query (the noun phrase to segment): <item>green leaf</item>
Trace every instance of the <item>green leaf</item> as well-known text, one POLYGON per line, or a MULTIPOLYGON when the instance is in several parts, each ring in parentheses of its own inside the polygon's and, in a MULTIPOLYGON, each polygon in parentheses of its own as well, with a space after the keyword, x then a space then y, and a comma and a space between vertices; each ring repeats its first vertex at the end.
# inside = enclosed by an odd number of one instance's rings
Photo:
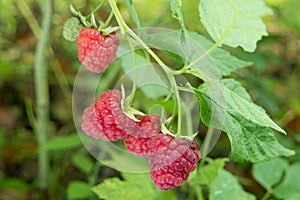
POLYGON ((280 181, 286 168, 288 167, 288 163, 286 159, 277 158, 279 159, 274 159, 267 161, 261 162, 254 165, 253 164, 253 168, 252 173, 254 177, 265 189, 270 190, 274 185, 280 181))
POLYGON ((170 0, 170 5, 172 12, 172 17, 176 19, 179 23, 181 28, 182 36, 183 36, 182 39, 184 39, 186 34, 186 30, 185 26, 184 21, 182 10, 182 0, 170 0))
MULTIPOLYGON (((230 73, 234 71, 251 65, 253 63, 241 60, 233 56, 228 52, 220 48, 216 48, 216 49, 212 51, 209 55, 212 61, 218 69, 219 73, 225 76, 229 75, 230 73)), ((214 45, 213 44, 210 40, 207 39, 203 36, 197 33, 193 32, 188 32, 188 36, 192 38, 194 40, 206 50, 207 50, 214 45)))
POLYGON ((263 16, 272 14, 272 11, 266 6, 262 0, 213 0, 215 1, 207 0, 201 0, 199 6, 200 17, 201 21, 212 38, 214 40, 219 44, 225 44, 232 47, 236 47, 240 46, 246 51, 253 52, 256 48, 256 42, 264 36, 268 35, 264 24, 261 18, 263 16))
POLYGON ((78 154, 74 154, 74 156, 72 158, 72 162, 74 165, 75 166, 82 171, 87 174, 88 174, 92 171, 93 165, 94 165, 92 160, 89 157, 80 155, 78 154))
POLYGON ((74 17, 70 17, 65 23, 63 29, 63 37, 67 40, 71 42, 75 42, 78 36, 79 36, 79 32, 82 27, 83 29, 83 26, 78 18, 74 17))
MULTIPOLYGON (((253 103, 249 95, 243 87, 236 81, 232 79, 223 79, 222 82, 223 86, 221 85, 217 86, 222 94, 223 91, 224 96, 219 99, 213 99, 213 100, 218 108, 227 112, 234 116, 238 114, 239 115, 252 122, 261 126, 268 127, 272 128, 280 132, 285 133, 285 131, 281 128, 274 122, 270 118, 266 113, 263 108, 253 103), (219 101, 225 101, 226 101, 224 105, 223 102, 217 102, 219 101)), ((200 88, 200 93, 201 93, 209 98, 209 96, 212 91, 209 91, 209 83, 203 84, 200 88)))
POLYGON ((20 179, 14 178, 2 178, 4 179, 0 179, 0 188, 6 188, 19 190, 26 191, 30 189, 30 185, 29 185, 24 181, 20 179))
POLYGON ((244 191, 243 189, 236 178, 230 173, 229 172, 222 169, 221 169, 216 179, 214 180, 210 189, 210 200, 218 200, 222 199, 223 200, 255 200, 255 196, 244 191))
POLYGON ((46 143, 45 148, 49 151, 59 151, 66 150, 78 147, 82 145, 80 138, 79 138, 77 133, 76 133, 65 136, 59 137, 57 137, 53 138, 46 143))
POLYGON ((220 158, 213 160, 213 161, 199 170, 198 174, 192 177, 190 181, 193 184, 205 184, 209 186, 210 187, 212 183, 218 175, 220 170, 222 169, 226 161, 228 161, 228 158, 220 158))
POLYGON ((133 20, 138 28, 140 28, 140 21, 138 17, 137 13, 134 7, 133 1, 131 0, 125 0, 125 3, 128 8, 129 11, 133 19, 133 20))
POLYGON ((290 165, 286 171, 286 175, 284 179, 281 184, 276 187, 273 191, 273 194, 279 198, 284 199, 296 200, 300 199, 300 174, 299 176, 300 168, 300 162, 297 162, 296 164, 290 165))
POLYGON ((85 182, 77 181, 73 181, 68 185, 67 190, 67 198, 70 199, 89 199, 93 194, 91 187, 86 183, 85 182))
POLYGON ((243 87, 233 80, 223 80, 224 88, 216 87, 210 87, 208 83, 202 84, 199 90, 196 90, 199 96, 200 104, 200 116, 203 122, 208 126, 212 126, 218 129, 225 131, 227 134, 231 143, 232 153, 232 157, 237 161, 242 161, 247 160, 253 162, 257 162, 281 156, 286 156, 293 155, 295 152, 285 148, 276 139, 272 130, 265 126, 271 126, 276 129, 280 128, 269 118, 263 110, 252 102, 250 97, 243 87), (214 98, 209 97, 214 94, 214 98))
POLYGON ((105 179, 102 183, 97 186, 94 187, 93 190, 99 197, 100 198, 107 200, 112 200, 119 199, 117 200, 139 199, 152 200, 155 192, 154 187, 152 187, 152 184, 150 179, 149 174, 126 174, 125 176, 128 180, 123 181, 119 179, 114 177, 114 178, 105 179))
POLYGON ((231 143, 232 152, 232 156, 234 160, 238 161, 242 161, 246 160, 252 162, 258 162, 282 156, 289 156, 294 154, 294 151, 288 149, 282 146, 276 139, 272 130, 268 128, 259 126, 248 121, 244 119, 231 117, 231 119, 225 120, 227 124, 224 131, 228 134, 229 139, 231 143))

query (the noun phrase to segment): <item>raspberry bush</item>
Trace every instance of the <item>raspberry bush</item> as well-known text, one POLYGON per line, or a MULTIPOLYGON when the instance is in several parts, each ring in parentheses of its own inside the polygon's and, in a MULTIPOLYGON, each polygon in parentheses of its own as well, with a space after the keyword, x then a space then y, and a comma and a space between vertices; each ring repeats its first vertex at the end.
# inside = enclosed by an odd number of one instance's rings
MULTIPOLYGON (((101 3, 90 15, 84 16, 71 6, 72 17, 66 23, 64 29, 64 37, 77 45, 78 58, 90 74, 99 73, 99 78, 113 77, 118 80, 109 85, 110 90, 105 90, 93 100, 92 104, 86 106, 79 121, 81 132, 96 144, 104 141, 120 149, 138 163, 139 159, 147 160, 149 169, 148 174, 144 179, 149 191, 159 196, 159 190, 184 191, 190 189, 196 192, 190 196, 192 200, 194 196, 200 199, 237 199, 236 195, 245 199, 255 199, 253 195, 243 190, 241 185, 231 173, 224 169, 227 161, 258 163, 284 156, 291 156, 295 152, 279 144, 274 132, 287 133, 273 121, 263 108, 254 103, 247 91, 237 80, 228 77, 236 70, 250 66, 251 62, 242 60, 229 53, 228 48, 220 48, 224 45, 233 48, 239 47, 246 52, 254 52, 258 41, 268 34, 262 18, 273 13, 262 0, 256 0, 251 2, 239 1, 215 1, 201 0, 199 4, 200 22, 205 29, 202 33, 190 31, 185 24, 182 0, 169 0, 173 18, 179 22, 180 31, 168 30, 160 28, 142 28, 140 20, 132 1, 125 1, 129 13, 138 29, 133 30, 127 23, 116 1, 108 0, 107 5, 111 10, 106 22, 96 21, 95 13, 103 4, 101 3), (214 160, 208 156, 221 132, 226 133, 230 142, 231 151, 227 158, 214 160), (147 75, 154 82, 160 80, 165 83, 167 90, 159 90, 155 86, 143 87, 141 82, 147 83, 147 75), (195 112, 194 102, 183 93, 196 96, 201 112, 195 112), (160 104, 159 111, 155 110, 149 99, 153 99, 160 104), (201 121, 201 127, 194 131, 195 124, 201 121), (235 191, 231 194, 230 185, 235 191), (123 72, 124 76, 120 76, 119 71, 123 72), (205 31, 209 34, 204 36, 205 31)), ((108 179, 93 188, 94 192, 101 198, 110 199, 124 197, 120 194, 109 191, 110 185, 123 186, 128 182, 129 186, 125 190, 130 193, 144 183, 129 178, 139 175, 132 175, 122 172, 124 181, 115 178, 108 179)), ((118 160, 112 149, 102 152, 112 159, 110 165, 119 169, 119 162, 128 162, 128 167, 136 163, 120 155, 118 160)), ((270 195, 281 196, 268 189, 264 199, 270 195)))
POLYGON ((300 58, 300 11, 300 0, 163 0, 82 0, 78 1, 30 0, 2 1, 0 3, 0 92, 0 200, 25 199, 95 199, 114 200, 118 199, 149 200, 220 200, 260 199, 265 200, 300 200, 300 136, 300 58))

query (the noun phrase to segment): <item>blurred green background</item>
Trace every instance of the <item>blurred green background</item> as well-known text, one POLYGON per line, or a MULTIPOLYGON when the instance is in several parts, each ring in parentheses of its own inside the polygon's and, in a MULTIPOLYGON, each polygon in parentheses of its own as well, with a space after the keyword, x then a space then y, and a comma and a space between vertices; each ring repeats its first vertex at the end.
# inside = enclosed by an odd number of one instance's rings
MULTIPOLYGON (((44 196, 39 189, 37 181, 37 144, 30 120, 28 118, 31 106, 35 107, 35 101, 33 67, 37 39, 41 32, 40 26, 42 18, 41 5, 44 1, 34 0, 1 0, 0 5, 0 138, 0 199, 40 199, 44 196)), ((269 37, 265 37, 259 42, 257 50, 253 53, 246 53, 239 49, 225 48, 233 54, 242 59, 253 62, 253 66, 238 71, 231 76, 242 82, 249 92, 256 103, 264 107, 274 120, 287 131, 289 137, 283 137, 278 134, 281 143, 297 151, 297 154, 289 159, 293 161, 300 161, 300 34, 300 0, 266 0, 267 4, 272 8, 274 15, 264 18, 269 32, 269 37)), ((47 58, 49 80, 50 98, 51 103, 50 108, 51 129, 50 138, 65 137, 66 139, 60 147, 52 147, 50 143, 48 148, 51 153, 50 178, 49 186, 46 192, 49 199, 65 199, 72 196, 72 190, 85 187, 99 183, 107 177, 120 176, 118 172, 96 162, 83 147, 78 139, 73 121, 71 100, 72 96, 72 86, 80 63, 77 58, 76 44, 64 40, 62 36, 63 23, 70 17, 69 3, 86 15, 97 5, 99 1, 93 0, 75 0, 60 1, 54 0, 54 12, 52 18, 52 28, 49 34, 51 48, 46 52, 47 58)), ((152 26, 179 29, 177 21, 170 17, 171 13, 168 1, 164 0, 135 0, 134 3, 143 27, 152 26)), ((183 6, 186 26, 189 31, 197 31, 209 37, 200 22, 197 7, 194 0, 185 0, 183 6)), ((222 136, 220 140, 210 155, 216 157, 228 156, 230 146, 226 137, 222 136)), ((226 167, 239 177, 252 179, 249 173, 249 164, 231 164, 226 167)), ((135 26, 123 1, 119 1, 122 15, 131 27, 135 26)), ((245 186, 247 190, 259 196, 263 193, 262 188, 254 182, 245 186)), ((110 10, 107 4, 96 13, 96 17, 106 20, 110 10)))

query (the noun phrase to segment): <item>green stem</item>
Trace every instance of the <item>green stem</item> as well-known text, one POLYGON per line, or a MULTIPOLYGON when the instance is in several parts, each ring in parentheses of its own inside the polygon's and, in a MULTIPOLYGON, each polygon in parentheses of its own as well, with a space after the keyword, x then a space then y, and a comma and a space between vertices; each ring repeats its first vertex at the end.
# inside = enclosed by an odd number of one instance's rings
POLYGON ((137 72, 136 59, 136 55, 134 49, 134 47, 130 40, 131 39, 127 39, 129 40, 129 44, 132 52, 133 60, 134 71, 133 82, 132 91, 130 95, 129 101, 127 103, 130 105, 134 98, 136 89, 136 84, 137 72))
POLYGON ((113 12, 111 12, 108 17, 105 23, 104 22, 103 28, 107 28, 109 25, 113 16, 113 12))
POLYGON ((49 127, 49 100, 48 77, 48 69, 46 60, 44 51, 45 52, 49 46, 49 36, 51 32, 51 20, 53 4, 52 0, 47 0, 40 6, 43 12, 42 30, 43 30, 37 45, 35 55, 34 70, 35 86, 36 102, 37 120, 37 124, 39 132, 36 134, 39 147, 38 150, 39 180, 39 184, 42 189, 46 189, 48 185, 49 162, 48 153, 46 149, 44 148, 47 141, 49 127))
POLYGON ((96 162, 90 175, 88 178, 88 183, 91 187, 95 185, 98 177, 98 174, 101 168, 101 164, 98 162, 96 162))
POLYGON ((262 198, 262 200, 266 200, 269 199, 269 198, 272 194, 272 189, 269 189, 262 198))
MULTIPOLYGON (((39 40, 41 35, 42 31, 38 22, 34 16, 28 5, 25 0, 16 0, 16 4, 21 13, 27 22, 33 33, 33 34, 37 40, 39 40)), ((67 105, 70 105, 70 100, 72 95, 70 90, 68 81, 64 73, 60 64, 56 58, 51 66, 53 68, 52 69, 61 88, 63 92, 65 101, 66 101, 67 105)), ((47 54, 48 53, 50 57, 54 57, 54 51, 53 49, 50 45, 48 48, 47 54)))
MULTIPOLYGON (((206 56, 209 54, 216 48, 221 44, 222 44, 222 40, 217 41, 213 46, 212 46, 203 54, 200 56, 195 60, 191 63, 183 68, 183 70, 186 70, 192 68, 193 65, 201 60, 206 56)), ((182 73, 182 68, 181 70, 178 71, 182 73)))
MULTIPOLYGON (((208 152, 209 147, 211 142, 214 131, 214 129, 211 125, 210 127, 209 125, 208 130, 206 134, 205 143, 202 145, 204 145, 202 151, 202 157, 206 157, 206 155, 208 152)), ((202 159, 201 163, 199 164, 202 166, 204 164, 205 160, 206 159, 202 159)))
POLYGON ((106 0, 104 0, 98 4, 97 7, 85 18, 88 20, 91 18, 92 14, 98 11, 102 6, 104 4, 106 0))
POLYGON ((160 65, 167 75, 168 79, 170 83, 173 87, 177 101, 178 101, 178 125, 177 129, 178 135, 180 135, 181 127, 181 117, 182 119, 181 112, 181 108, 179 92, 177 88, 177 86, 175 78, 172 73, 173 70, 169 69, 166 64, 164 64, 162 60, 150 49, 150 47, 141 40, 127 25, 123 19, 119 10, 114 0, 108 0, 109 3, 118 23, 122 32, 127 33, 152 56, 153 59, 160 65))

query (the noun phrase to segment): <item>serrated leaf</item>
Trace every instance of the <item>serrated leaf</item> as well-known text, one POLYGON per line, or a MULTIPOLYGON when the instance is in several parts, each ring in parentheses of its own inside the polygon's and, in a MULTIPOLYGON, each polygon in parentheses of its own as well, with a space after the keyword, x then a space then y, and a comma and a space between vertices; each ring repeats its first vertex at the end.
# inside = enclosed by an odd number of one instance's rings
MULTIPOLYGON (((241 60, 233 56, 228 52, 220 48, 217 48, 209 54, 209 56, 221 75, 226 76, 230 74, 230 73, 234 71, 251 65, 253 63, 241 60)), ((209 40, 203 36, 197 33, 193 32, 188 32, 188 36, 192 38, 194 40, 206 50, 213 46, 213 43, 209 40)))
POLYGON ((75 166, 82 171, 87 174, 89 174, 92 170, 93 166, 93 162, 89 157, 80 155, 78 154, 74 154, 72 158, 72 162, 74 165, 75 166))
POLYGON ((70 17, 65 23, 63 27, 63 37, 67 40, 71 42, 75 42, 77 38, 79 35, 80 29, 84 27, 83 26, 78 18, 74 17, 70 17))
POLYGON ((203 122, 208 126, 212 126, 218 129, 225 131, 230 139, 232 151, 232 157, 237 161, 242 161, 247 160, 253 162, 257 162, 281 156, 286 156, 293 155, 294 151, 287 149, 280 144, 275 137, 273 131, 264 124, 270 120, 264 121, 268 117, 266 114, 261 108, 255 105, 246 91, 236 82, 232 80, 223 80, 224 88, 222 89, 215 87, 213 93, 208 90, 208 83, 203 84, 197 92, 200 99, 200 116, 203 122), (251 116, 253 110, 248 113, 247 109, 256 109, 260 114, 259 118, 255 119, 255 115, 251 116), (215 93, 219 94, 223 92, 224 94, 217 98, 210 98, 211 94, 215 93), (241 99, 243 101, 232 100, 234 94, 235 94, 234 98, 241 99), (253 104, 251 107, 248 107, 249 104, 253 104), (240 105, 238 107, 234 104, 240 105))
POLYGON ((134 7, 133 1, 131 0, 125 0, 125 3, 128 8, 129 11, 133 20, 138 28, 140 28, 140 21, 138 17, 137 13, 134 7))
POLYGON ((205 184, 209 186, 210 187, 212 183, 218 175, 220 170, 222 169, 226 161, 228 161, 228 158, 219 158, 206 165, 201 169, 199 171, 197 175, 193 176, 194 177, 190 180, 189 181, 193 184, 205 184))
POLYGON ((149 174, 129 174, 124 177, 126 178, 131 177, 127 180, 123 181, 118 178, 113 178, 105 179, 102 183, 97 186, 94 187, 93 190, 99 197, 99 198, 107 200, 112 200, 119 199, 117 200, 139 199, 152 200, 155 193, 155 191, 153 187, 150 179, 149 174))
MULTIPOLYGON (((243 87, 236 81, 232 79, 226 79, 222 80, 222 85, 218 85, 213 87, 221 92, 224 95, 217 99, 213 99, 214 103, 217 106, 213 108, 216 108, 222 110, 225 112, 229 112, 233 116, 237 114, 252 122, 261 126, 268 127, 272 128, 280 132, 285 133, 285 131, 274 122, 272 121, 263 108, 253 103, 249 95, 243 87)), ((217 91, 210 91, 209 86, 210 88, 210 83, 206 83, 201 85, 199 91, 201 96, 207 99, 210 101, 210 94, 217 91)), ((220 126, 224 126, 221 123, 220 126)))
POLYGON ((182 36, 182 40, 183 42, 186 34, 186 30, 184 22, 183 14, 182 9, 182 0, 170 0, 170 5, 172 13, 172 17, 176 19, 179 23, 181 28, 182 36))
POLYGON ((213 182, 210 189, 210 200, 221 200, 219 199, 226 200, 255 200, 255 196, 251 194, 244 191, 242 187, 239 183, 237 179, 230 173, 222 169, 221 169, 217 177, 213 182))
POLYGON ((68 199, 89 199, 93 194, 91 187, 86 183, 85 182, 77 181, 73 181, 68 185, 67 190, 67 195, 68 199))
POLYGON ((259 126, 248 121, 244 119, 235 117, 228 117, 225 123, 229 123, 225 126, 224 130, 227 134, 231 143, 232 153, 232 158, 237 161, 242 161, 246 160, 252 162, 259 162, 273 158, 281 156, 289 156, 294 154, 294 151, 288 149, 282 146, 276 139, 272 130, 268 128, 259 126))
POLYGON ((299 182, 300 176, 299 174, 300 170, 300 162, 294 163, 296 164, 291 165, 287 168, 285 177, 281 184, 276 187, 273 191, 273 194, 279 198, 283 199, 296 200, 300 199, 300 180, 299 182))
POLYGON ((51 139, 46 143, 45 148, 49 151, 59 151, 66 150, 78 147, 82 145, 82 143, 77 133, 73 133, 75 134, 66 135, 68 136, 56 137, 51 139))
POLYGON ((256 45, 257 41, 261 39, 262 36, 266 36, 267 34, 266 28, 261 18, 263 16, 272 14, 272 12, 265 4, 262 0, 213 0, 215 1, 207 0, 201 0, 199 6, 200 17, 201 21, 212 38, 214 40, 219 44, 225 44, 232 47, 236 47, 240 46, 246 51, 252 52, 256 49, 256 45))
POLYGON ((288 167, 288 161, 284 159, 278 158, 279 159, 274 159, 267 161, 262 162, 254 164, 253 166, 252 173, 254 177, 265 189, 270 190, 272 187, 274 185, 280 181, 286 168, 288 167))
MULTIPOLYGON (((185 39, 185 43, 181 44, 181 35, 179 31, 172 31, 163 29, 153 30, 151 33, 151 29, 145 29, 142 34, 144 42, 150 46, 166 52, 171 56, 180 62, 187 63, 192 63, 200 57, 204 55, 213 45, 212 42, 207 39, 203 36, 196 33, 191 32, 187 32, 187 35, 185 39)), ((250 65, 252 63, 243 61, 231 55, 227 52, 219 48, 215 48, 210 54, 205 56, 193 64, 194 73, 190 72, 201 79, 207 81, 216 80, 220 79, 222 75, 224 76, 228 75, 235 70, 245 67, 250 65)))
MULTIPOLYGON (((181 38, 182 34, 178 31, 171 30, 165 29, 157 29, 146 28, 148 29, 143 29, 142 34, 142 40, 148 45, 153 48, 157 48, 157 49, 170 52, 179 56, 183 59, 185 63, 192 63, 201 56, 203 56, 207 50, 203 48, 203 46, 198 43, 194 40, 186 36, 184 44, 181 42, 181 38)), ((207 55, 202 59, 195 62, 193 66, 196 72, 198 77, 206 81, 211 80, 217 80, 221 78, 220 72, 215 65, 207 55)))

